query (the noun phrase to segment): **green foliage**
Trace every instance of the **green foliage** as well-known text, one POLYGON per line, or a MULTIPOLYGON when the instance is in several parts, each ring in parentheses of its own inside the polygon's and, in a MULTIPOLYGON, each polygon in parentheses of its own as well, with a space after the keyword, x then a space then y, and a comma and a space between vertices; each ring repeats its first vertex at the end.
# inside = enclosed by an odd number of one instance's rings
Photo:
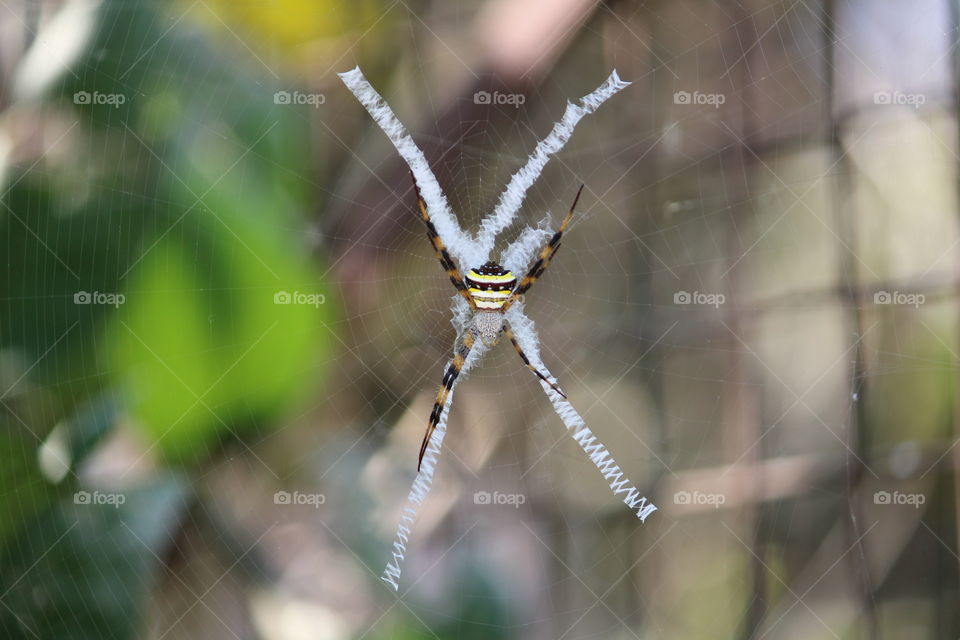
POLYGON ((217 442, 271 428, 323 379, 323 363, 329 361, 336 301, 305 238, 306 218, 313 207, 305 120, 296 106, 273 104, 274 84, 218 55, 185 22, 175 27, 155 4, 114 0, 99 6, 96 26, 83 54, 34 107, 38 117, 75 123, 66 134, 67 158, 52 156, 6 173, 0 228, 8 270, 0 281, 0 395, 0 559, 0 638, 138 638, 142 606, 189 498, 183 481, 161 468, 146 486, 117 488, 126 497, 122 506, 75 503, 74 492, 95 490, 80 483, 77 472, 124 415, 154 455, 167 464, 193 465, 215 453, 217 442), (44 441, 59 437, 52 460, 63 465, 63 477, 52 477, 38 462, 44 441), (78 91, 125 96, 121 105, 75 104, 78 91), (116 305, 76 303, 80 292, 123 296, 116 305), (324 304, 276 304, 279 292, 313 295, 324 304))
MULTIPOLYGON (((105 321, 106 336, 97 355, 123 386, 136 421, 170 462, 190 462, 202 458, 219 438, 274 421, 281 411, 306 393, 305 382, 317 379, 317 365, 331 341, 326 329, 334 305, 300 232, 309 201, 301 172, 309 161, 297 109, 273 104, 273 90, 219 58, 186 29, 163 34, 154 12, 142 4, 110 3, 105 6, 91 55, 78 81, 68 78, 62 94, 65 98, 80 90, 122 94, 128 98, 119 109, 98 104, 78 107, 107 163, 119 156, 124 164, 98 168, 122 195, 113 206, 104 206, 112 197, 89 197, 90 216, 109 217, 107 224, 131 231, 130 237, 120 237, 115 285, 126 297, 125 304, 105 321), (320 307, 274 304, 274 295, 281 291, 321 294, 327 299, 320 307), (139 60, 131 61, 128 44, 133 39, 157 43, 139 60)), ((110 239, 101 226, 97 239, 110 239)), ((96 261, 112 262, 109 252, 96 261)))
POLYGON ((0 564, 3 568, 4 608, 0 609, 0 635, 6 639, 116 639, 137 637, 137 618, 133 615, 143 603, 154 580, 154 574, 172 541, 172 536, 186 508, 184 484, 174 476, 165 476, 148 485, 122 492, 122 505, 87 503, 90 492, 67 496, 41 517, 27 524, 13 545, 6 546, 0 556, 0 564))

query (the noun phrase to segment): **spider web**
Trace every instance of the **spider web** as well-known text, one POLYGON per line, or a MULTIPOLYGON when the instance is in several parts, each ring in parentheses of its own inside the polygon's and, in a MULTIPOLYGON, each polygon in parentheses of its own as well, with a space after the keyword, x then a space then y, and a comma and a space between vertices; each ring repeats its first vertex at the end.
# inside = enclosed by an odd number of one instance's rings
MULTIPOLYGON (((664 509, 644 525, 611 493, 507 342, 489 350, 455 388, 433 490, 411 530, 399 602, 377 583, 416 465, 416 453, 456 334, 450 310, 454 294, 426 239, 403 161, 333 74, 354 66, 350 54, 324 73, 325 107, 303 116, 324 159, 323 179, 304 169, 293 177, 315 191, 317 220, 309 230, 279 216, 271 225, 292 227, 316 248, 342 315, 328 326, 341 347, 315 394, 278 428, 186 481, 215 498, 183 517, 194 533, 228 512, 280 571, 245 564, 247 544, 225 563, 173 568, 179 577, 205 573, 228 577, 223 588, 253 607, 310 613, 305 628, 344 630, 343 637, 396 637, 440 628, 439 635, 482 629, 486 637, 735 636, 757 601, 770 597, 767 623, 787 637, 801 626, 847 628, 821 613, 835 600, 863 612, 872 598, 836 576, 861 573, 866 563, 846 563, 871 551, 856 543, 873 524, 892 532, 901 513, 871 511, 873 489, 908 489, 928 443, 901 434, 905 423, 935 426, 927 415, 902 411, 895 426, 875 417, 879 454, 857 441, 863 394, 894 395, 899 374, 923 377, 927 389, 943 388, 932 376, 955 368, 907 308, 890 310, 907 328, 869 307, 873 285, 932 292, 950 278, 955 225, 944 211, 954 211, 949 131, 955 120, 941 111, 885 110, 870 100, 874 90, 920 92, 944 110, 949 44, 940 36, 944 9, 909 16, 842 1, 832 19, 821 6, 780 1, 747 9, 679 2, 655 11, 602 5, 546 75, 510 91, 475 67, 452 36, 473 17, 473 4, 458 2, 434 15, 396 3, 385 13, 388 30, 368 37, 399 43, 388 70, 369 69, 371 80, 427 155, 460 225, 474 233, 511 177, 572 101, 596 87, 614 67, 633 85, 585 119, 528 192, 516 224, 499 236, 495 258, 525 225, 556 228, 582 182, 585 190, 560 252, 525 298, 524 309, 537 326, 544 363, 632 481, 664 509), (313 511, 278 511, 269 498, 274 488, 325 493, 328 503, 313 511), (846 208, 885 212, 855 244, 846 208), (890 32, 913 44, 907 63, 878 55, 890 32), (523 103, 478 108, 473 89, 522 96, 523 103), (721 496, 740 511, 675 503, 679 494, 721 496), (761 591, 747 568, 797 592, 794 600, 761 591), (680 293, 726 296, 721 304, 676 302, 680 293), (908 176, 904 193, 890 187, 889 175, 908 176), (695 95, 724 97, 721 105, 697 103, 695 95), (853 282, 859 298, 837 293, 853 282), (709 602, 708 614, 688 603, 709 602)), ((272 93, 274 58, 223 31, 222 51, 245 60, 272 93)), ((182 557, 209 559, 211 539, 195 534, 174 544, 182 557)), ((205 266, 207 257, 191 235, 174 231, 171 238, 190 260, 205 266)), ((118 194, 131 207, 161 211, 166 203, 154 194, 118 194)), ((183 603, 158 601, 166 627, 175 629, 183 603)), ((42 322, 37 355, 57 338, 53 314, 42 322)), ((952 566, 951 548, 924 537, 938 563, 952 566)), ((116 53, 133 65, 151 43, 132 44, 116 53)), ((949 413, 941 398, 918 392, 934 416, 949 413)), ((40 270, 53 260, 39 248, 22 267, 40 270)), ((220 281, 203 274, 189 293, 206 294, 220 281)), ((106 152, 91 138, 84 150, 107 163, 106 152)), ((103 125, 136 144, 118 118, 103 125)), ((169 52, 178 64, 202 66, 187 53, 169 52)), ((879 558, 884 575, 896 575, 892 559, 879 558)), ((922 316, 934 328, 950 323, 939 316, 922 316)), ((204 590, 179 590, 189 604, 204 590)), ((367 32, 355 32, 362 61, 367 32)), ((216 139, 214 119, 198 128, 216 139)), ((933 579, 916 590, 937 593, 933 579)))
MULTIPOLYGON (((843 55, 839 71, 825 52, 830 19, 824 12, 779 3, 733 16, 727 31, 695 30, 665 63, 657 52, 644 51, 636 76, 621 56, 614 61, 626 80, 640 82, 585 121, 529 192, 519 223, 536 225, 548 210, 555 226, 580 182, 587 184, 581 207, 554 263, 527 297, 529 313, 541 332, 545 362, 635 482, 660 477, 681 493, 745 500, 727 481, 728 465, 781 457, 786 465, 824 455, 879 479, 882 473, 855 441, 859 394, 868 374, 848 364, 878 346, 867 338, 871 324, 857 314, 858 302, 827 294, 850 277, 851 265, 871 277, 883 271, 851 243, 840 212, 845 178, 867 152, 857 147, 870 128, 859 122, 840 143, 808 140, 834 112, 870 98, 866 89, 836 90, 832 76, 864 78, 855 54, 843 55), (794 361, 795 335, 809 322, 826 341, 794 361), (732 45, 744 24, 757 44, 732 45), (686 306, 679 294, 692 294, 706 301, 686 306), (643 105, 645 99, 669 111, 669 117, 643 105), (708 468, 704 476, 682 472, 691 466, 708 468), (764 319, 743 320, 755 309, 764 319)), ((471 493, 506 485, 547 509, 564 528, 575 527, 585 508, 606 534, 609 530, 596 513, 616 521, 616 506, 579 450, 565 442, 561 425, 510 349, 503 346, 490 352, 458 389, 450 412, 438 484, 455 485, 437 507, 464 531, 477 522, 485 537, 512 531, 509 515, 487 522, 491 509, 470 502, 471 493)), ((472 127, 465 137, 437 132, 448 122, 450 99, 433 102, 433 58, 419 51, 387 99, 418 142, 457 150, 432 162, 459 221, 471 232, 494 204, 505 182, 561 113, 565 101, 589 89, 591 33, 516 109, 508 105, 479 120, 467 94, 453 102, 472 127)), ((395 238, 411 262, 424 262, 413 277, 386 281, 400 323, 419 328, 411 337, 433 354, 436 379, 449 355, 448 283, 436 267, 419 225, 413 223, 395 238)), ((595 563, 557 570, 554 542, 532 536, 520 517, 531 545, 522 548, 542 561, 533 575, 589 576, 620 550, 637 526, 618 537, 557 535, 564 544, 586 544, 595 563)), ((670 550, 683 554, 689 542, 698 561, 709 562, 707 536, 718 535, 749 556, 760 525, 732 530, 714 519, 708 533, 681 524, 670 550)), ((530 566, 508 552, 509 560, 493 557, 503 549, 492 543, 469 547, 501 585, 530 576, 509 565, 530 566)), ((419 440, 422 424, 407 417, 396 425, 408 450, 419 440)), ((826 570, 848 550, 832 539, 819 550, 826 570)), ((446 529, 428 542, 432 559, 459 539, 446 529)), ((856 40, 856 9, 846 5, 839 11, 845 34, 856 40)), ((773 521, 794 523, 801 512, 790 503, 770 511, 773 521)), ((412 561, 406 576, 440 575, 433 563, 412 561)), ((875 78, 863 86, 904 88, 905 78, 875 78)), ((434 393, 427 376, 428 389, 419 396, 421 414, 427 413, 434 393)), ((587 587, 587 602, 607 587, 602 580, 587 587)), ((436 526, 442 516, 424 515, 420 531, 436 526)), ((371 491, 390 485, 396 476, 377 476, 371 491)), ((561 587, 553 582, 549 589, 528 591, 543 597, 561 587)), ((862 507, 839 506, 854 520, 862 507)), ((918 56, 938 70, 937 54, 918 56)), ((405 447, 390 445, 387 456, 402 456, 405 447)), ((679 572, 698 573, 696 567, 680 562, 679 572)), ((627 41, 637 36, 626 26, 619 34, 627 41)), ((379 504, 403 500, 399 491, 379 504)), ((853 544, 868 528, 856 526, 853 544)), ((667 525, 648 534, 651 544, 667 525)))

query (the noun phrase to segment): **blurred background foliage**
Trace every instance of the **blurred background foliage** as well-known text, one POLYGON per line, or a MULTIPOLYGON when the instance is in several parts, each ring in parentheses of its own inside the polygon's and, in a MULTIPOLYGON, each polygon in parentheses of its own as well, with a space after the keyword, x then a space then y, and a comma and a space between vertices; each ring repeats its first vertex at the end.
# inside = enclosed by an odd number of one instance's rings
POLYGON ((0 299, 0 638, 35 638, 334 638, 957 638, 960 634, 957 546, 957 271, 958 261, 957 6, 954 2, 608 2, 305 0, 9 0, 0 4, 0 234, 5 267, 0 299), (490 354, 454 403, 441 472, 414 531, 399 600, 377 580, 412 476, 415 452, 453 336, 448 309, 451 293, 422 234, 404 164, 334 74, 358 64, 408 126, 465 224, 474 224, 570 98, 585 94, 614 67, 635 84, 586 121, 531 191, 523 216, 532 224, 567 207, 577 184, 587 184, 574 227, 528 307, 563 386, 631 478, 661 509, 642 526, 622 508, 568 437, 509 347, 490 354), (470 496, 493 489, 526 497, 521 508, 482 507, 470 496), (479 91, 524 95, 522 107, 477 102, 479 91), (719 306, 677 304, 682 291, 725 295, 719 306), (924 297, 922 304, 886 304, 883 292, 924 297), (923 497, 921 505, 885 504, 882 493, 923 497), (720 105, 682 101, 682 95, 724 95, 720 105), (890 104, 895 95, 924 97, 923 105, 890 104), (719 506, 689 497, 722 496, 719 506))
MULTIPOLYGON (((196 484, 179 480, 178 467, 196 475, 213 455, 223 455, 264 434, 321 388, 333 347, 338 304, 305 226, 319 197, 308 177, 311 158, 306 121, 293 107, 274 104, 273 90, 288 89, 278 78, 257 77, 212 47, 198 24, 171 25, 167 6, 145 2, 106 2, 99 5, 45 6, 33 45, 10 80, 5 125, 22 124, 50 153, 22 159, 6 158, 2 230, 8 274, 3 280, 2 352, 4 425, 0 443, 3 496, 0 524, 6 604, 0 616, 3 637, 141 638, 142 624, 132 613, 142 609, 183 517, 197 499, 196 484), (128 500, 121 506, 75 504, 75 491, 110 491, 78 476, 86 458, 122 419, 144 444, 143 453, 168 468, 122 486, 128 500), (90 33, 65 68, 46 70, 50 83, 31 87, 43 64, 56 64, 57 22, 68 12, 69 29, 90 33), (323 305, 274 303, 277 292, 323 294, 323 305), (123 304, 75 304, 75 294, 123 295, 123 304), (76 103, 79 93, 124 96, 123 104, 76 103)), ((257 25, 263 35, 293 46, 299 38, 291 27, 325 6, 296 2, 294 21, 257 25)))

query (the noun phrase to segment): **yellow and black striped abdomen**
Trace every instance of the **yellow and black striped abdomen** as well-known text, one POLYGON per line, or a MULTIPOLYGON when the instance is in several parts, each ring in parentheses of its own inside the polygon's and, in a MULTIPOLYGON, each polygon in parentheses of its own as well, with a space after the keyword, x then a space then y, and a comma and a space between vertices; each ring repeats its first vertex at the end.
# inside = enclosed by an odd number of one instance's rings
POLYGON ((468 271, 465 278, 469 293, 474 300, 478 309, 491 311, 500 309, 512 293, 517 283, 517 279, 511 272, 506 270, 501 266, 492 262, 487 262, 481 267, 468 271))

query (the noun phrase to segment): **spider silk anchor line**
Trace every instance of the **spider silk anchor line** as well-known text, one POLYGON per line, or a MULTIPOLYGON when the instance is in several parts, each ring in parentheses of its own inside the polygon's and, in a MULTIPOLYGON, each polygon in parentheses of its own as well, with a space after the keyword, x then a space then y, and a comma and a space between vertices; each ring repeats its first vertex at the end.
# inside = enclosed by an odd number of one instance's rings
POLYGON ((549 228, 549 216, 536 228, 525 226, 500 258, 505 267, 488 260, 498 234, 512 225, 530 187, 535 183, 550 157, 563 148, 579 121, 628 85, 613 71, 602 85, 575 104, 569 102, 563 116, 531 154, 526 164, 511 179, 493 211, 483 219, 476 237, 462 230, 423 154, 390 108, 357 68, 338 75, 375 120, 410 167, 421 214, 436 254, 458 292, 452 303, 452 321, 457 331, 454 354, 446 371, 423 442, 417 474, 398 525, 392 556, 381 579, 397 591, 407 544, 418 513, 431 488, 442 441, 446 433, 446 421, 456 384, 503 335, 507 335, 524 364, 537 376, 555 411, 574 439, 600 471, 615 496, 623 495, 623 501, 643 521, 658 508, 643 497, 564 395, 542 361, 534 323, 523 312, 522 294, 536 282, 550 263, 573 214, 580 192, 556 233, 549 228), (465 277, 450 257, 471 268, 465 277), (529 268, 519 285, 513 274, 529 268))

